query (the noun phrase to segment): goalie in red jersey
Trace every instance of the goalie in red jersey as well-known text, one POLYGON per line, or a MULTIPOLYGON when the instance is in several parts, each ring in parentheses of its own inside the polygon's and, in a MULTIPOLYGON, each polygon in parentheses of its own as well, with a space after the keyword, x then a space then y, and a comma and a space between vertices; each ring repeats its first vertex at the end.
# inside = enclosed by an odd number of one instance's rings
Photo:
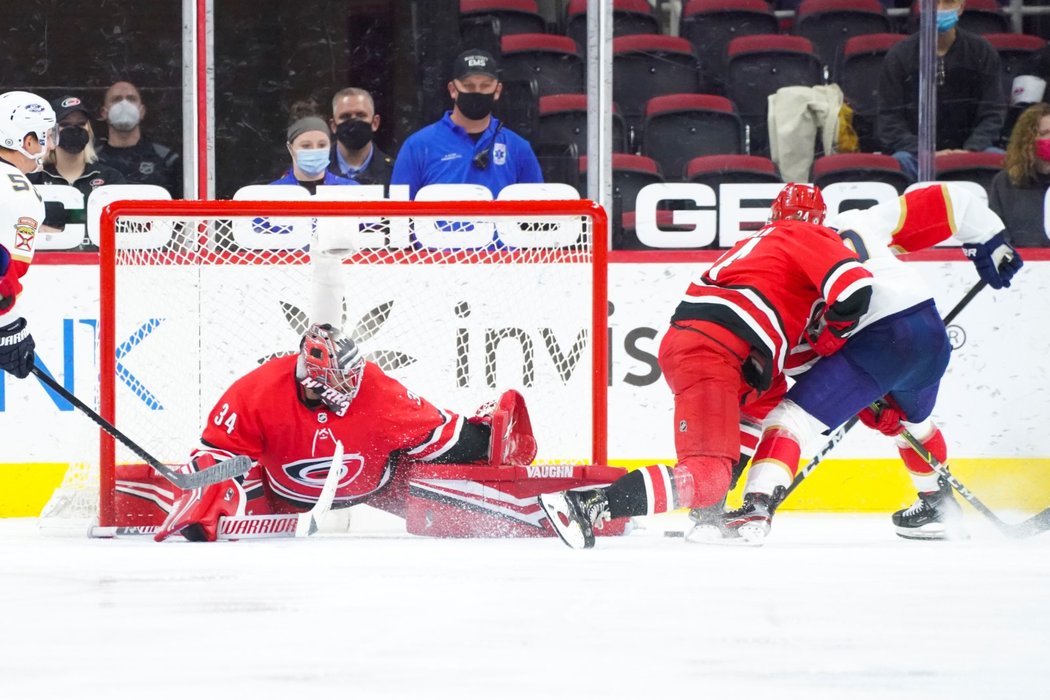
POLYGON ((821 354, 831 354, 842 345, 868 307, 871 291, 871 275, 838 236, 810 213, 825 209, 807 200, 816 191, 789 185, 774 202, 772 222, 728 251, 687 288, 659 348, 658 362, 674 395, 674 427, 677 466, 653 465, 628 473, 607 487, 540 495, 539 501, 562 540, 571 547, 592 547, 595 526, 604 520, 659 513, 682 507, 704 507, 722 504, 732 482, 735 463, 742 469, 742 425, 763 419, 787 390, 783 370, 787 354, 802 336, 818 303, 825 304, 819 333, 810 343, 821 354))
POLYGON ((530 464, 537 451, 523 397, 511 390, 470 418, 439 408, 413 393, 362 356, 354 342, 330 325, 314 325, 306 332, 298 354, 270 360, 234 382, 213 408, 191 463, 199 469, 236 455, 247 455, 254 461, 251 470, 242 478, 187 492, 178 497, 155 538, 160 541, 178 533, 193 541, 215 541, 220 517, 306 511, 317 501, 338 440, 344 445, 344 471, 338 482, 335 503, 338 508, 380 497, 399 466, 412 462, 451 463, 530 464))

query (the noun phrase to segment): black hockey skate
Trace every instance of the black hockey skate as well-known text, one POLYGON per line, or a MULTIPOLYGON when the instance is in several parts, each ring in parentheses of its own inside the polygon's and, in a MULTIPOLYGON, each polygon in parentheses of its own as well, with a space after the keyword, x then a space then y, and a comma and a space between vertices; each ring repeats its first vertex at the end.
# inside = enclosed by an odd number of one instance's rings
POLYGON ((938 491, 919 494, 915 503, 908 508, 896 512, 891 516, 898 536, 908 539, 936 540, 953 539, 967 539, 968 535, 963 524, 963 514, 960 506, 953 496, 951 488, 944 479, 938 479, 938 491))
POLYGON ((742 507, 725 514, 725 525, 727 529, 735 532, 743 539, 751 544, 762 544, 771 529, 771 520, 777 506, 784 497, 786 490, 784 486, 776 486, 772 495, 756 492, 744 494, 742 507))
POLYGON ((538 498, 539 504, 548 517, 552 527, 566 545, 572 548, 593 548, 595 541, 594 528, 600 529, 605 521, 610 520, 608 501, 602 488, 578 491, 567 491, 549 494, 541 494, 538 498))

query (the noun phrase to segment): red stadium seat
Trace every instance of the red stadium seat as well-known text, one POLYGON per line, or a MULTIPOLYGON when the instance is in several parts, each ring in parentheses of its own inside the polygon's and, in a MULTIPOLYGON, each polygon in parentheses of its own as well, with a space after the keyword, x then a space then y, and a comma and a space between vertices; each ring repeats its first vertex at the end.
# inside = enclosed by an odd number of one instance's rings
POLYGON ((848 39, 855 36, 890 32, 891 26, 882 3, 877 0, 803 0, 798 9, 794 32, 811 40, 819 57, 834 75, 840 60, 843 46, 848 39))
POLYGON ((875 131, 875 123, 877 114, 878 80, 882 64, 889 49, 904 39, 906 35, 896 34, 869 34, 850 38, 843 47, 843 59, 840 66, 838 83, 843 91, 844 98, 854 111, 853 125, 860 142, 860 151, 875 151, 878 147, 875 131))
POLYGON ((625 36, 613 39, 613 88, 614 100, 620 105, 629 126, 640 129, 646 103, 655 96, 679 93, 696 93, 700 86, 699 66, 692 45, 687 41, 678 37, 650 34, 625 36))
POLYGON ((776 17, 765 0, 689 0, 682 12, 679 34, 693 44, 699 57, 704 84, 701 89, 719 94, 726 94, 727 48, 730 41, 738 37, 759 34, 776 34, 779 30, 779 25, 776 17))
MULTIPOLYGON (((539 140, 550 143, 575 143, 579 154, 586 154, 588 137, 587 122, 587 95, 574 93, 543 96, 539 102, 539 123, 538 136, 539 140)), ((626 129, 617 105, 613 104, 613 152, 624 152, 626 147, 626 129)))
POLYGON ((694 157, 717 154, 742 154, 744 149, 744 134, 743 123, 732 102, 722 96, 697 94, 676 94, 652 98, 647 104, 642 139, 642 153, 656 160, 668 180, 683 179, 685 164, 694 157))
POLYGON ((502 77, 507 80, 535 80, 540 96, 584 92, 584 65, 574 43, 569 38, 560 35, 527 33, 505 36, 500 41, 502 57, 501 63, 502 77))
POLYGON ((770 158, 747 155, 717 155, 694 158, 686 166, 686 179, 691 182, 709 185, 717 190, 718 185, 723 184, 775 183, 782 182, 775 164, 770 158))
POLYGON ((728 46, 728 74, 727 95, 735 104, 745 123, 750 129, 750 153, 768 155, 768 128, 767 124, 768 96, 785 86, 815 86, 823 83, 823 67, 809 40, 803 37, 784 35, 756 35, 733 39, 728 46))
POLYGON ((990 190, 991 182, 995 175, 1002 170, 1004 155, 985 152, 966 152, 945 154, 936 156, 934 164, 935 179, 954 181, 962 180, 975 182, 983 186, 986 191, 990 190))
MULTIPOLYGON (((637 34, 660 34, 659 20, 647 0, 613 0, 613 37, 637 34)), ((581 54, 585 53, 587 26, 586 11, 588 0, 570 0, 566 10, 566 34, 576 42, 581 54)))
POLYGON ((901 195, 911 182, 896 159, 888 155, 869 153, 851 153, 849 154, 834 154, 817 158, 812 165, 812 183, 822 188, 834 183, 845 182, 882 182, 892 185, 901 195))

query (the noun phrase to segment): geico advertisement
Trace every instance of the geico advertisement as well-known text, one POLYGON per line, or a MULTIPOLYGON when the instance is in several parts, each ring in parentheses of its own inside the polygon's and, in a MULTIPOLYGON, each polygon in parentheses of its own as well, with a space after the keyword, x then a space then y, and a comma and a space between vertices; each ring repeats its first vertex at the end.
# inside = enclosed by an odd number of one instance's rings
MULTIPOLYGON (((1045 322, 1046 299, 1050 297, 1050 264, 1031 260, 1015 279, 1011 289, 981 291, 949 328, 954 351, 934 416, 945 430, 954 457, 1050 457, 1050 436, 1044 418, 1050 410, 1050 379, 1044 354, 1050 345, 1050 329, 1045 322)), ((609 267, 609 337, 610 343, 609 458, 666 460, 673 457, 672 399, 656 363, 656 353, 668 320, 689 279, 705 267, 705 263, 616 263, 609 267)), ((97 405, 98 389, 96 351, 99 297, 95 265, 38 265, 29 273, 19 309, 28 319, 37 342, 37 362, 89 405, 97 405)), ((97 427, 33 377, 20 380, 4 374, 0 386, 0 462, 92 460, 97 450, 97 427)), ((140 369, 135 366, 136 343, 125 328, 116 337, 125 354, 122 363, 143 397, 154 397, 157 406, 173 405, 166 386, 179 387, 181 376, 193 370, 179 364, 147 363, 140 369)), ((972 264, 961 262, 913 262, 932 285, 940 312, 945 315, 978 281, 972 264)), ((894 457, 893 441, 858 427, 835 451, 837 457, 894 457)), ((509 316, 537 348, 551 350, 542 333, 558 309, 538 310, 526 300, 521 311, 513 310, 509 316)), ((492 368, 475 362, 470 367, 471 376, 520 377, 523 371, 522 353, 506 352, 495 357, 492 368)), ((454 344, 464 325, 453 321, 427 331, 428 344, 454 344)), ((528 397, 536 414, 565 399, 539 392, 528 397)), ((558 355, 570 354, 577 329, 559 329, 558 355)), ((432 401, 466 412, 476 405, 457 403, 451 395, 427 395, 432 401)), ((295 340, 293 328, 275 325, 275 337, 292 350, 295 340)), ((205 381, 207 391, 222 392, 228 379, 205 381)), ((197 432, 191 425, 184 439, 188 449, 197 432)), ((478 380, 482 389, 507 382, 478 380)), ((178 416, 184 426, 200 419, 178 416)), ((544 428, 537 428, 539 443, 545 444, 544 428)), ((267 345, 249 360, 275 349, 267 345)), ((446 386, 458 382, 452 370, 446 386)), ((134 425, 125 428, 134 440, 134 425)), ((158 327, 165 329, 162 313, 158 327)))
MULTIPOLYGON (((648 184, 638 192, 634 202, 623 202, 623 211, 635 211, 635 230, 639 242, 644 248, 658 249, 730 247, 765 222, 770 203, 784 185, 776 183, 724 184, 714 187, 697 183, 648 184), (657 211, 671 210, 671 221, 658 224, 657 211)), ((44 200, 59 202, 65 207, 67 223, 62 231, 44 233, 38 239, 38 250, 60 250, 74 248, 82 243, 85 233, 97 246, 99 239, 99 214, 105 205, 119 199, 171 199, 166 191, 155 185, 105 185, 93 191, 86 203, 77 189, 62 184, 37 187, 44 200)), ((485 186, 445 184, 425 186, 417 194, 416 201, 478 201, 493 200, 576 199, 580 196, 572 186, 558 183, 530 184, 510 185, 494 195, 485 186)), ((891 185, 875 182, 833 183, 822 190, 830 212, 869 207, 895 198, 898 194, 891 185)), ((313 198, 332 201, 408 200, 408 186, 363 185, 359 186, 320 186, 313 198)), ((312 197, 303 187, 288 185, 252 185, 240 189, 233 198, 239 200, 308 200, 312 197)), ((987 194, 981 186, 971 181, 958 183, 986 202, 987 194)), ((908 189, 930 184, 922 182, 908 189)))

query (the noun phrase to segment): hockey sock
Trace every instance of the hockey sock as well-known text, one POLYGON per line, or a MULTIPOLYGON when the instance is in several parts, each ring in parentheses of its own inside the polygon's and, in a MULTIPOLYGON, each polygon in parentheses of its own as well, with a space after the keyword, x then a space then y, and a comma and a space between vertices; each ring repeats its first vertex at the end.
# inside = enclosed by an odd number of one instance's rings
POLYGON ((765 430, 753 460, 746 487, 747 492, 756 492, 771 495, 776 486, 788 486, 798 468, 801 452, 801 445, 792 433, 779 426, 775 426, 765 430))
POLYGON ((615 518, 648 515, 670 511, 678 507, 676 490, 673 471, 669 466, 656 464, 632 471, 605 489, 605 493, 608 500, 610 517, 615 518))
MULTIPOLYGON (((938 475, 926 461, 906 443, 902 446, 898 440, 898 450, 907 468, 914 485, 919 493, 929 493, 939 490, 938 475)), ((947 464, 947 448, 943 434, 938 428, 934 428, 933 433, 921 441, 922 445, 942 464, 947 464)))

